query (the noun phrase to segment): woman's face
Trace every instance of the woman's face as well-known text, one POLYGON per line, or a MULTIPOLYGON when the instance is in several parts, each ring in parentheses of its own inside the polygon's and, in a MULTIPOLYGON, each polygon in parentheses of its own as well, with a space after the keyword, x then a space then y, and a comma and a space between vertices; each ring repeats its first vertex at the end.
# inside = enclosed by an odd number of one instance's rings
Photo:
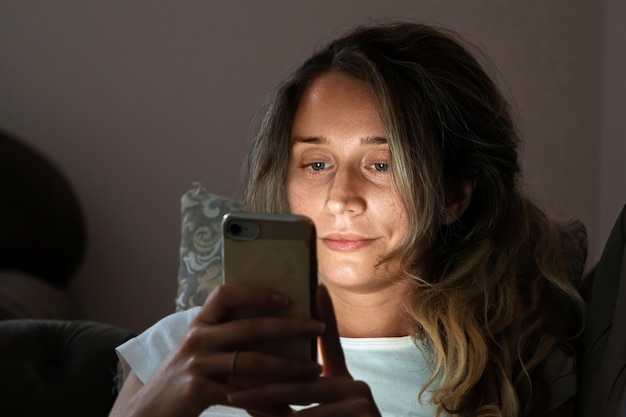
POLYGON ((339 73, 328 73, 317 78, 304 93, 295 114, 292 130, 292 143, 287 182, 287 195, 292 213, 309 216, 316 225, 318 238, 319 279, 328 285, 359 291, 375 290, 382 285, 388 285, 395 272, 391 266, 375 268, 381 258, 397 246, 406 233, 408 225, 406 211, 393 185, 390 167, 390 152, 376 103, 364 83, 339 73))

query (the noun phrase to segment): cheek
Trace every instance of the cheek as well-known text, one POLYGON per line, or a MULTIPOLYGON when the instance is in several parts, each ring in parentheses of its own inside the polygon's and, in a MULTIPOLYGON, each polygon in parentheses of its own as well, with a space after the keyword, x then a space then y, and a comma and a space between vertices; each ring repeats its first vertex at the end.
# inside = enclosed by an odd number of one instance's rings
POLYGON ((323 208, 323 203, 319 201, 319 196, 310 190, 308 190, 304 187, 295 187, 290 190, 289 187, 287 194, 291 213, 293 214, 305 216, 311 219, 318 229, 320 226, 320 217, 322 214, 320 211, 320 204, 323 208))
POLYGON ((396 234, 404 235, 408 228, 408 219, 406 210, 400 199, 393 195, 391 195, 382 206, 383 208, 380 215, 384 217, 390 228, 394 230, 396 234))
POLYGON ((288 181, 287 186, 287 197, 289 205, 290 210, 292 214, 306 215, 307 206, 310 207, 310 197, 306 195, 308 194, 303 187, 299 186, 292 181, 288 181))

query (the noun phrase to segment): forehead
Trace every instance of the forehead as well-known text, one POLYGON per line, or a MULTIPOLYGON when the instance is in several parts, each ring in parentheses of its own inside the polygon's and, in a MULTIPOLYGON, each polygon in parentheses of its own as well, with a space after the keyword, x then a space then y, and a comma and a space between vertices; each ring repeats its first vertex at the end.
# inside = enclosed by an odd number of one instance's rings
POLYGON ((317 77, 305 90, 297 107, 292 127, 292 137, 307 136, 347 136, 358 135, 363 137, 384 136, 384 130, 380 115, 378 104, 365 83, 341 73, 331 72, 317 77))

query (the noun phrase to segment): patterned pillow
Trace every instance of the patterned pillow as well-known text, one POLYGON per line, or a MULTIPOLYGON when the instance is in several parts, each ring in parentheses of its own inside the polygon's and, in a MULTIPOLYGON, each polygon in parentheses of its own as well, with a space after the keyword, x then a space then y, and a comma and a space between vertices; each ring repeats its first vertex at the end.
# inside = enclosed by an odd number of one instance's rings
POLYGON ((177 312, 196 306, 202 305, 213 288, 221 283, 222 279, 221 266, 221 255, 220 226, 223 215, 228 212, 244 210, 243 202, 209 193, 199 184, 196 188, 185 193, 181 199, 181 213, 182 219, 180 253, 180 262, 178 274, 178 291, 175 303, 177 312))

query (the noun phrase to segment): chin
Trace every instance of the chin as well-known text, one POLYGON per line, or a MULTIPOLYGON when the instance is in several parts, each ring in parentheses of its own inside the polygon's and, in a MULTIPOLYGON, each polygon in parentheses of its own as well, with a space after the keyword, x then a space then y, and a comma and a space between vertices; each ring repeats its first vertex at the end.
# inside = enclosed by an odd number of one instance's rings
POLYGON ((359 291, 367 290, 369 288, 374 288, 379 286, 381 281, 380 277, 376 277, 372 272, 372 270, 366 270, 361 264, 359 268, 351 268, 344 265, 332 268, 328 272, 320 267, 319 274, 319 281, 329 287, 336 287, 350 290, 359 291))

